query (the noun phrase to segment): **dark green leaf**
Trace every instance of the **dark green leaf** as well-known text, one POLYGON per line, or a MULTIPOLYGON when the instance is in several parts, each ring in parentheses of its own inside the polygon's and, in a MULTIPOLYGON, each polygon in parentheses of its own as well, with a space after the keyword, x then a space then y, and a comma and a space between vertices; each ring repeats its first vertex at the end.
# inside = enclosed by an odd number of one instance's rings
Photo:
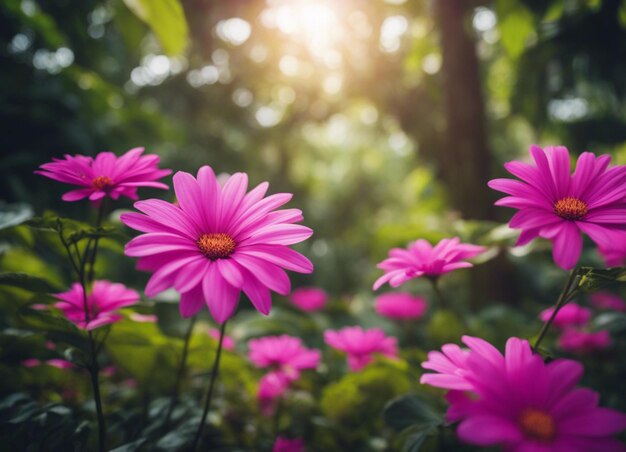
POLYGON ((6 285, 23 289, 37 293, 51 293, 58 292, 59 288, 49 281, 43 278, 23 273, 0 273, 0 285, 6 285))
POLYGON ((442 417, 434 410, 423 399, 416 395, 409 395, 397 398, 389 402, 385 408, 383 413, 384 419, 386 424, 397 431, 401 431, 411 426, 421 427, 424 431, 443 423, 442 417))

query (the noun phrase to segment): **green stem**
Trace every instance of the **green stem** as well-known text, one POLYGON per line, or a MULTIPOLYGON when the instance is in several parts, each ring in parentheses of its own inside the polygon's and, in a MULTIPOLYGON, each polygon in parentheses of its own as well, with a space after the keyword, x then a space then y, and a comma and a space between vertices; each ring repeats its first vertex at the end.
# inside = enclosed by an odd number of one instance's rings
MULTIPOLYGON (((99 237, 94 238, 94 243, 90 261, 88 277, 87 280, 91 282, 94 278, 94 268, 96 260, 99 238, 99 237)), ((104 215, 106 198, 102 200, 98 209, 97 218, 95 227, 97 231, 101 226, 104 215)))
POLYGON ((434 277, 430 278, 430 276, 428 279, 430 282, 437 299, 442 309, 447 309, 450 307, 449 306, 446 299, 441 291, 439 287, 438 280, 438 278, 434 277))
POLYGON ((556 303, 551 316, 544 324, 541 329, 532 350, 536 352, 559 311, 573 296, 576 292, 576 289, 572 290, 571 289, 578 272, 577 268, 575 268, 570 271, 569 277, 556 303))
POLYGON ((171 398, 170 403, 163 426, 163 428, 166 428, 170 422, 173 411, 178 401, 180 392, 180 386, 185 374, 186 364, 188 353, 190 340, 196 320, 195 316, 190 319, 188 328, 185 334, 184 341, 183 351, 177 374, 176 379, 171 398))
POLYGON ((218 372, 219 365, 223 344, 226 322, 224 322, 221 326, 216 358, 214 362, 210 380, 202 418, 195 436, 192 448, 191 450, 197 450, 202 436, 206 419, 210 408, 213 391, 218 372))

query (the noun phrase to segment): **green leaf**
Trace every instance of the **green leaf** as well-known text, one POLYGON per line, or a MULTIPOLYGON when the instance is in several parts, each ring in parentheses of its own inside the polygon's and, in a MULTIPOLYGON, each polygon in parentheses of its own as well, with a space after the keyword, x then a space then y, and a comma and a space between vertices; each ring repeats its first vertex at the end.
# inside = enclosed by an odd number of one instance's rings
POLYGON ((397 398, 389 402, 384 409, 383 416, 386 424, 397 431, 401 431, 412 426, 418 427, 422 430, 427 430, 442 424, 443 420, 440 414, 435 411, 420 397, 416 395, 409 395, 397 398))
POLYGON ((21 204, 7 204, 3 202, 0 202, 0 229, 4 229, 18 225, 32 218, 33 214, 32 208, 27 204, 19 203, 21 204))
POLYGON ((515 60, 522 54, 529 39, 535 31, 534 20, 532 13, 520 2, 509 0, 499 0, 496 4, 496 9, 497 13, 500 18, 499 25, 502 45, 510 57, 515 60))
POLYGON ((622 282, 626 282, 626 268, 620 267, 605 269, 599 269, 588 267, 582 267, 579 271, 580 279, 578 285, 578 289, 585 292, 591 292, 610 284, 622 282))
POLYGON ((149 26, 158 38, 165 53, 171 55, 181 54, 185 49, 187 45, 188 33, 188 28, 183 9, 179 0, 124 0, 124 2, 133 13, 149 26))
POLYGON ((59 291, 59 288, 49 281, 43 278, 24 273, 15 272, 13 273, 0 273, 0 285, 6 285, 16 287, 36 293, 53 293, 59 291))

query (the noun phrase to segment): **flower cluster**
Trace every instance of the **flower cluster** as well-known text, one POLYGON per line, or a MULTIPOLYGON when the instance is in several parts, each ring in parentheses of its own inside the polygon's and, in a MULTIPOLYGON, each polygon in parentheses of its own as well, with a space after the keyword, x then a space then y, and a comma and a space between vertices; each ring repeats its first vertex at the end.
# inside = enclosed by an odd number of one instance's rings
POLYGON ((594 391, 576 386, 582 377, 583 369, 579 363, 565 359, 558 359, 546 364, 540 356, 533 353, 527 341, 511 337, 507 342, 504 356, 489 343, 479 338, 464 336, 463 341, 470 349, 464 350, 454 344, 443 345, 441 352, 431 351, 422 366, 437 373, 422 375, 422 383, 450 390, 445 397, 450 404, 447 414, 449 422, 460 422, 456 433, 462 441, 479 446, 503 446, 508 450, 518 451, 529 450, 595 450, 612 451, 623 450, 623 446, 613 436, 626 429, 626 415, 613 410, 598 406, 598 396, 594 391))
POLYGON ((352 371, 359 371, 373 361, 375 355, 379 354, 392 359, 396 358, 398 354, 396 337, 387 337, 381 329, 375 328, 366 330, 358 326, 351 326, 337 331, 329 330, 325 332, 324 337, 326 343, 332 347, 347 354, 348 365, 352 371))

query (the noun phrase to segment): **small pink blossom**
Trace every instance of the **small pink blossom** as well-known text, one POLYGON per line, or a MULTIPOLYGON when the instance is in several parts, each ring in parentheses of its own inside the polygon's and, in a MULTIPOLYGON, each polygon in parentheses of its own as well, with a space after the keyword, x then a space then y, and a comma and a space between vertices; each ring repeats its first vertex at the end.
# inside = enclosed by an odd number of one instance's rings
POLYGON ((53 159, 53 162, 43 164, 36 173, 64 183, 75 185, 82 188, 65 193, 62 198, 65 201, 77 201, 88 197, 93 202, 97 202, 108 196, 116 201, 121 195, 137 200, 137 187, 150 187, 168 189, 167 185, 156 181, 170 174, 171 170, 158 168, 159 156, 151 154, 142 156, 144 148, 134 148, 119 157, 110 152, 101 152, 94 158, 81 155, 70 156, 66 154, 63 159, 53 159))
POLYGON ((591 295, 591 302, 596 308, 616 311, 621 312, 626 312, 626 302, 619 296, 610 292, 599 292, 591 295))
POLYGON ((558 345, 562 350, 574 353, 583 354, 587 354, 606 349, 610 347, 612 342, 609 332, 605 330, 594 332, 589 332, 572 328, 563 332, 558 339, 558 345))
POLYGON ((268 367, 281 372, 291 380, 296 380, 299 376, 301 370, 317 368, 321 358, 319 350, 309 349, 303 346, 300 338, 284 335, 279 336, 270 336, 251 340, 249 343, 249 358, 257 367, 264 368, 268 367))
POLYGON ((140 323, 156 323, 158 322, 158 318, 156 315, 152 314, 142 314, 134 312, 130 314, 129 318, 134 321, 140 323))
POLYGON ((427 309, 427 304, 424 298, 413 296, 409 293, 401 292, 393 292, 381 295, 376 298, 375 307, 377 313, 382 316, 396 320, 411 319, 417 319, 423 316, 427 309))
POLYGON ((304 311, 309 312, 320 310, 324 307, 328 299, 328 295, 323 289, 315 287, 302 287, 293 291, 290 297, 290 299, 296 307, 304 311))
POLYGON ((262 377, 259 383, 257 394, 257 398, 261 411, 264 415, 269 416, 273 413, 279 398, 286 393, 289 388, 291 381, 284 373, 280 371, 271 372, 262 377))
POLYGON ((598 407, 598 394, 586 388, 575 387, 582 377, 583 367, 577 361, 558 359, 546 364, 540 355, 534 353, 526 340, 511 337, 507 342, 504 356, 492 345, 481 339, 464 336, 463 341, 470 347, 470 351, 462 351, 454 347, 451 353, 429 355, 430 368, 450 377, 449 381, 432 381, 424 375, 421 382, 452 390, 445 396, 450 405, 447 415, 449 422, 460 421, 457 431, 458 437, 464 442, 483 447, 500 446, 509 451, 584 451, 588 450, 623 451, 623 446, 614 436, 626 428, 626 415, 614 410, 598 407))
POLYGON ((375 354, 380 354, 388 358, 396 358, 398 354, 396 337, 387 337, 382 329, 374 328, 365 330, 359 326, 352 327, 346 327, 337 331, 329 330, 324 333, 325 342, 330 346, 340 351, 347 353, 348 365, 352 371, 359 371, 373 361, 375 354))
POLYGON ((305 444, 303 439, 299 438, 290 439, 283 437, 277 437, 276 441, 273 447, 272 452, 305 452, 305 444))
MULTIPOLYGON (((224 335, 222 345, 224 349, 229 350, 231 351, 235 349, 235 343, 234 339, 230 336, 226 335, 224 335)), ((214 328, 210 328, 208 332, 209 336, 216 341, 219 341, 220 333, 220 331, 214 328)))
POLYGON ((497 201, 496 205, 513 208, 519 210, 509 221, 509 227, 522 230, 517 242, 517 246, 526 244, 538 237, 553 241, 553 257, 556 264, 563 269, 571 269, 577 265, 582 250, 583 240, 582 233, 587 234, 601 249, 611 249, 617 244, 626 243, 626 166, 609 167, 611 158, 608 154, 597 156, 587 151, 580 155, 574 173, 570 174, 571 163, 568 149, 562 146, 548 147, 544 150, 534 144, 529 148, 535 165, 515 161, 506 163, 504 168, 521 180, 503 179, 491 180, 488 185, 493 189, 509 195, 497 201))
MULTIPOLYGON (((557 328, 564 328, 572 326, 581 326, 587 324, 591 316, 591 310, 572 302, 570 302, 559 310, 553 321, 552 325, 557 328)), ((554 312, 554 307, 550 307, 542 311, 539 316, 540 320, 547 322, 554 312)))
POLYGON ((26 367, 27 368, 31 368, 39 366, 42 364, 41 360, 34 358, 31 358, 21 361, 22 366, 26 367))
POLYGON ((90 330, 109 324, 117 322, 124 317, 117 313, 118 309, 134 304, 139 300, 139 293, 118 283, 114 283, 104 280, 98 280, 93 283, 93 289, 87 296, 87 304, 89 319, 86 323, 84 304, 84 293, 82 287, 79 283, 74 283, 68 292, 53 295, 61 301, 55 304, 69 320, 76 324, 80 328, 90 330))
POLYGON ((46 364, 61 369, 67 369, 74 368, 75 366, 72 362, 62 359, 51 359, 46 361, 46 364))
POLYGON ((172 287, 180 293, 180 313, 185 319, 194 315, 206 305, 214 319, 221 324, 234 315, 241 293, 244 292, 258 311, 267 316, 271 308, 271 290, 285 296, 291 292, 291 284, 285 269, 301 273, 312 273, 313 267, 309 259, 288 247, 312 236, 312 229, 296 223, 304 219, 299 209, 278 209, 292 198, 292 194, 280 193, 265 197, 269 184, 264 182, 248 192, 248 176, 243 173, 235 173, 221 185, 209 165, 198 170, 197 178, 186 172, 175 173, 173 180, 177 205, 156 199, 140 201, 134 205, 141 213, 124 213, 120 218, 126 225, 143 233, 129 242, 125 249, 126 255, 139 258, 137 268, 154 272, 145 289, 146 296, 152 297, 172 287))
POLYGON ((434 247, 425 240, 421 239, 409 245, 408 249, 394 248, 389 251, 389 257, 376 265, 386 273, 375 281, 372 289, 376 290, 384 284, 389 283, 391 287, 398 287, 411 279, 424 276, 434 278, 457 269, 472 267, 474 265, 465 261, 486 251, 486 248, 476 245, 461 243, 458 237, 443 239, 434 247))

